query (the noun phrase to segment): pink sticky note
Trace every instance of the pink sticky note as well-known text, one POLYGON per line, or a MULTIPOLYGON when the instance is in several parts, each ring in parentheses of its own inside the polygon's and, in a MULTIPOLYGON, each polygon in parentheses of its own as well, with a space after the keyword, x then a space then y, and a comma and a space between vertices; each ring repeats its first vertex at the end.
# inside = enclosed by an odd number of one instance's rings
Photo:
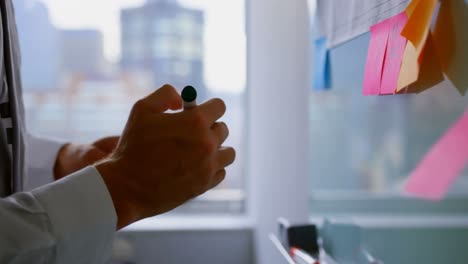
POLYGON ((371 27, 370 31, 371 33, 371 37, 369 45, 363 84, 363 95, 378 95, 380 92, 381 80, 386 49, 387 45, 388 37, 389 36, 387 26, 386 27, 387 20, 386 20, 371 27))
POLYGON ((384 61, 382 79, 380 89, 380 94, 393 94, 397 88, 400 71, 405 49, 407 41, 405 37, 401 36, 400 34, 404 27, 408 19, 406 12, 403 12, 387 20, 386 27, 388 34, 387 48, 385 57, 384 61))
POLYGON ((410 194, 414 195, 418 197, 433 200, 439 200, 443 198, 456 178, 461 174, 468 162, 468 110, 461 119, 439 140, 425 157, 412 174, 405 186, 405 191, 410 194))

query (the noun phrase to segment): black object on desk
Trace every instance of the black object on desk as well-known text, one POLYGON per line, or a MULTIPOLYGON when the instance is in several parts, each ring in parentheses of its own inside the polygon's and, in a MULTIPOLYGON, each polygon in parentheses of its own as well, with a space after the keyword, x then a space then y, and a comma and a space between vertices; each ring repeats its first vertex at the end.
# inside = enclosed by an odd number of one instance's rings
POLYGON ((309 254, 313 256, 319 255, 318 234, 316 226, 312 224, 302 225, 290 225, 289 221, 283 218, 278 219, 279 225, 279 238, 284 247, 288 249, 293 247, 301 249, 309 254))

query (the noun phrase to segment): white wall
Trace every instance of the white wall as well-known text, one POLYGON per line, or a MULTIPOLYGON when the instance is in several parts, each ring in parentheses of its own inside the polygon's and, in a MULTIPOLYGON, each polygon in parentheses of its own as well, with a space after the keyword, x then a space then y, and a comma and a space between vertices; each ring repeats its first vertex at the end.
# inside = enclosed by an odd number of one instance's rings
POLYGON ((283 216, 293 221, 306 222, 308 217, 308 173, 307 169, 308 153, 308 121, 309 69, 309 29, 307 0, 247 0, 248 55, 249 145, 249 163, 250 211, 255 223, 255 251, 258 264, 268 264, 281 263, 271 243, 268 239, 268 233, 277 231, 277 218, 283 216))

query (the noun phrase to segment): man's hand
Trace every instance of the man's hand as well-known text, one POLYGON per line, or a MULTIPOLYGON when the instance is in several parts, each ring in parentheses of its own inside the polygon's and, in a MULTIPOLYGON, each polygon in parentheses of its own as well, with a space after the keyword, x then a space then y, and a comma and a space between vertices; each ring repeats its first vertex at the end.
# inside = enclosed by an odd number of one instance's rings
POLYGON ((109 156, 115 149, 119 140, 119 137, 106 137, 88 145, 68 144, 64 145, 59 151, 54 168, 54 175, 56 180, 79 170, 85 167, 93 164, 109 156))
POLYGON ((219 99, 214 99, 189 110, 177 113, 165 113, 168 109, 177 110, 182 107, 182 101, 179 95, 173 87, 166 85, 147 97, 137 102, 133 107, 121 139, 115 151, 108 159, 101 162, 96 166, 109 190, 118 216, 118 229, 144 218, 164 213, 172 209, 218 185, 224 178, 226 174, 225 167, 229 165, 234 161, 235 153, 234 149, 229 147, 221 147, 228 135, 228 128, 223 122, 215 122, 224 115, 226 109, 223 101, 219 99))

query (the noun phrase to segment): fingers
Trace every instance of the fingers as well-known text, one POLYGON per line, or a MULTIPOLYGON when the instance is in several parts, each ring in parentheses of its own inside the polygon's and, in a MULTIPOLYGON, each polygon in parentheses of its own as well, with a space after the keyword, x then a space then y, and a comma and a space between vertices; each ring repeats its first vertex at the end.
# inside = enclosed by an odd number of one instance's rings
POLYGON ((207 188, 211 189, 215 188, 217 186, 225 179, 226 175, 226 170, 224 169, 220 170, 215 174, 215 175, 209 187, 207 188))
POLYGON ((92 144, 93 145, 100 150, 104 152, 109 153, 113 151, 116 147, 120 138, 121 137, 115 136, 111 136, 113 137, 108 137, 100 139, 92 144))
POLYGON ((197 111, 204 117, 210 126, 223 116, 226 111, 226 106, 224 102, 220 99, 212 99, 202 104, 197 107, 197 111))
POLYGON ((168 110, 177 110, 182 108, 182 100, 175 88, 169 85, 165 85, 160 88, 151 94, 139 101, 144 107, 148 107, 152 111, 156 113, 162 113, 168 110))
POLYGON ((219 149, 216 158, 216 163, 217 167, 215 168, 223 169, 228 166, 232 164, 234 162, 236 154, 234 149, 231 147, 222 147, 220 148, 219 149))
POLYGON ((227 138, 229 134, 229 131, 227 125, 223 122, 218 122, 213 125, 212 128, 211 128, 216 139, 217 145, 220 146, 224 143, 227 138))

